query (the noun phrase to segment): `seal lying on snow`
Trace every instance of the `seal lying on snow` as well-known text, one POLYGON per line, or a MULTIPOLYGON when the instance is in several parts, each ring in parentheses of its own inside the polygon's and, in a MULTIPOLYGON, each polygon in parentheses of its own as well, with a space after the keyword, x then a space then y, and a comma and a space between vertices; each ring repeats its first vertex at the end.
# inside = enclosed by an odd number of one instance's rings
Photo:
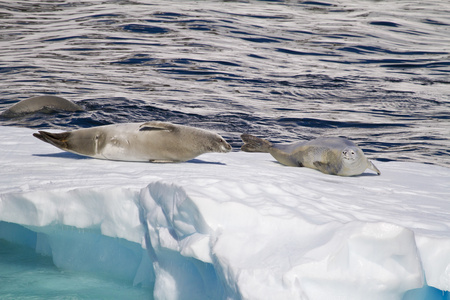
POLYGON ((320 138, 310 141, 299 142, 287 145, 277 145, 263 139, 244 133, 241 137, 245 144, 240 148, 244 151, 249 152, 265 152, 269 153, 279 162, 287 166, 306 167, 319 170, 324 173, 328 174, 344 176, 352 176, 361 174, 368 168, 380 175, 381 173, 365 156, 362 150, 352 142, 343 138, 320 138))
POLYGON ((209 152, 231 152, 231 147, 220 135, 201 129, 164 122, 155 121, 143 123, 128 123, 109 125, 71 131, 72 132, 52 133, 41 131, 32 135, 43 141, 51 144, 63 150, 86 156, 102 159, 130 161, 167 162, 180 162, 190 160, 201 154, 209 152))
POLYGON ((19 102, 15 104, 8 109, 1 113, 0 115, 4 117, 14 117, 20 115, 41 111, 46 109, 48 110, 71 111, 81 111, 84 109, 82 107, 70 101, 60 97, 48 95, 46 96, 39 96, 26 99, 19 102))

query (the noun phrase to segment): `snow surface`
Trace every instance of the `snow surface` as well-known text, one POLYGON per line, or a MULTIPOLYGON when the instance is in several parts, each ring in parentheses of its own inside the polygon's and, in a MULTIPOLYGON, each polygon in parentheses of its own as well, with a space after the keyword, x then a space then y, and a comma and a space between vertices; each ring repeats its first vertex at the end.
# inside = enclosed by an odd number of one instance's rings
POLYGON ((419 299, 419 293, 404 292, 427 285, 446 291, 450 289, 450 169, 432 165, 398 162, 374 162, 383 174, 377 177, 369 171, 358 177, 342 177, 327 175, 311 169, 287 167, 279 164, 268 154, 234 152, 226 154, 205 154, 190 162, 174 164, 155 164, 96 160, 61 151, 32 137, 33 130, 0 126, 0 238, 34 247, 37 252, 51 255, 57 267, 104 273, 129 280, 136 285, 153 287, 155 299, 403 299, 419 299))

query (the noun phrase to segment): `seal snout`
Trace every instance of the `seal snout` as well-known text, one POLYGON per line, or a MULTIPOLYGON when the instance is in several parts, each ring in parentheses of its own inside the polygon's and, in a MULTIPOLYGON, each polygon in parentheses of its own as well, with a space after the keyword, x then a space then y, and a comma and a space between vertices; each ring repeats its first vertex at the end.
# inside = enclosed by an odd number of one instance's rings
POLYGON ((351 149, 346 149, 342 151, 343 158, 347 160, 355 160, 357 157, 357 152, 355 150, 351 149))
POLYGON ((222 142, 220 146, 221 152, 226 153, 231 151, 232 150, 232 146, 228 143, 225 141, 222 142))

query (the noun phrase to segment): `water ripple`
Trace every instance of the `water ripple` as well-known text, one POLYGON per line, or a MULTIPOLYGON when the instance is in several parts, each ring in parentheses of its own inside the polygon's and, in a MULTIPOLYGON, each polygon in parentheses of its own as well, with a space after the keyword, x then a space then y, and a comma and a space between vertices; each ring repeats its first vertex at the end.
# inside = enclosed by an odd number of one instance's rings
POLYGON ((245 2, 143 1, 94 2, 90 1, 19 1, 0 3, 0 51, 2 59, 0 63, 0 111, 27 97, 45 94, 58 95, 77 102, 87 108, 85 112, 47 114, 43 113, 0 120, 2 125, 65 129, 87 127, 118 122, 135 122, 154 119, 211 128, 222 134, 237 148, 241 145, 239 135, 244 132, 266 137, 277 143, 324 136, 346 136, 359 144, 374 158, 385 160, 409 160, 450 166, 450 93, 448 76, 450 69, 450 24, 448 20, 450 9, 444 0, 396 2, 386 5, 377 1, 342 1, 338 3, 318 1, 249 1, 245 2))

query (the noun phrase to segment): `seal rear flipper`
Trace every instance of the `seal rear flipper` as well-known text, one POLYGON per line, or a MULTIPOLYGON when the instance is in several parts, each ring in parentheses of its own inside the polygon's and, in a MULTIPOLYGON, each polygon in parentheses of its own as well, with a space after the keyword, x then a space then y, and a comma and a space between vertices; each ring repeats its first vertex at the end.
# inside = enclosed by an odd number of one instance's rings
POLYGON ((241 148, 242 151, 249 152, 261 152, 268 153, 270 148, 272 147, 272 143, 268 141, 254 136, 249 134, 243 134, 242 133, 241 138, 243 140, 244 144, 241 148))
POLYGON ((313 164, 316 168, 318 170, 326 174, 337 175, 339 171, 335 165, 329 163, 325 163, 318 161, 313 162, 313 164))
POLYGON ((150 131, 159 130, 174 131, 176 127, 176 126, 170 123, 166 122, 152 121, 153 122, 148 122, 144 123, 139 126, 139 131, 150 131))
POLYGON ((56 133, 51 133, 43 131, 37 131, 40 133, 34 133, 33 136, 43 141, 53 145, 59 148, 64 150, 67 149, 67 141, 70 134, 70 132, 56 133))

